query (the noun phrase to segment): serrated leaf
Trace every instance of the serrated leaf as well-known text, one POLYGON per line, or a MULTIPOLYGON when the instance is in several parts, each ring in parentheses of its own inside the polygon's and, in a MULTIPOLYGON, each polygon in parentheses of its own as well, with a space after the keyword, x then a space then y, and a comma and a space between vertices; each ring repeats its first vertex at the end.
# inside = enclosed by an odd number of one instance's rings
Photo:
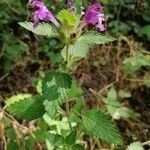
POLYGON ((33 133, 35 135, 36 139, 36 140, 41 141, 45 141, 46 134, 45 131, 38 127, 33 133))
POLYGON ((115 125, 116 124, 113 124, 110 120, 107 115, 104 114, 104 113, 94 109, 92 110, 90 110, 85 113, 82 117, 83 121, 83 125, 88 134, 95 136, 102 139, 104 141, 111 144, 113 143, 114 144, 119 145, 123 144, 123 142, 121 136, 118 131, 115 125))
POLYGON ((69 114, 69 121, 75 123, 73 122, 77 123, 80 123, 82 121, 80 117, 73 111, 70 111, 69 114))
POLYGON ((16 133, 14 129, 12 128, 6 130, 6 134, 7 138, 10 138, 8 139, 12 140, 16 139, 16 133))
POLYGON ((59 107, 60 109, 59 102, 57 101, 47 101, 47 99, 44 103, 45 109, 48 115, 52 118, 56 117, 56 115, 58 111, 59 107))
POLYGON ((85 150, 81 145, 77 144, 75 144, 72 148, 72 150, 85 150))
POLYGON ((65 142, 65 140, 61 135, 48 132, 47 133, 47 140, 54 146, 60 146, 64 144, 65 142))
POLYGON ((41 23, 35 28, 33 28, 33 23, 31 22, 19 22, 19 25, 32 32, 38 35, 41 35, 51 37, 58 37, 59 35, 56 28, 48 23, 41 23))
POLYGON ((75 130, 73 131, 65 138, 66 144, 71 145, 73 145, 75 143, 76 139, 76 131, 75 130))
POLYGON ((70 91, 68 95, 69 100, 71 98, 78 97, 83 95, 83 91, 81 87, 74 81, 73 80, 70 91))
POLYGON ((58 15, 58 18, 64 26, 71 27, 71 28, 75 26, 76 24, 76 20, 75 16, 68 11, 69 10, 64 9, 63 10, 62 9, 58 15))
MULTIPOLYGON (((70 45, 68 52, 68 53, 70 60, 69 62, 73 62, 72 63, 70 66, 75 62, 78 61, 83 58, 88 54, 89 50, 90 47, 95 44, 105 44, 115 40, 113 37, 105 35, 102 35, 96 32, 90 32, 86 33, 82 35, 78 38, 74 44, 70 45)), ((64 48, 62 52, 62 57, 63 55, 64 60, 66 60, 66 48, 64 48)))
POLYGON ((19 145, 18 147, 17 142, 11 141, 10 141, 7 146, 7 150, 19 150, 19 145))
POLYGON ((6 103, 6 107, 7 107, 16 102, 26 98, 32 97, 32 95, 30 94, 19 94, 15 95, 7 99, 5 103, 6 103))
POLYGON ((81 41, 91 45, 96 44, 107 44, 107 43, 115 41, 116 39, 111 36, 107 35, 103 35, 97 32, 88 32, 84 34, 78 39, 81 41))
POLYGON ((144 150, 143 146, 142 146, 141 142, 134 142, 132 143, 128 146, 127 150, 144 150))
POLYGON ((42 93, 43 93, 45 109, 49 115, 53 118, 56 114, 59 107, 59 105, 60 105, 67 100, 68 96, 68 94, 70 91, 71 86, 72 82, 72 79, 68 74, 60 72, 49 72, 51 73, 47 73, 44 78, 42 84, 42 93))
POLYGON ((84 105, 84 100, 83 99, 79 99, 75 102, 77 103, 72 107, 73 110, 80 111, 83 109, 84 105))
POLYGON ((114 88, 113 86, 109 91, 107 96, 109 100, 110 99, 117 100, 117 93, 114 88))
POLYGON ((43 98, 42 100, 41 96, 31 96, 33 97, 29 97, 18 101, 12 104, 7 107, 6 108, 7 112, 8 111, 15 116, 21 119, 26 119, 31 120, 39 118, 43 116, 45 112, 44 106, 43 103, 43 98))
POLYGON ((150 40, 150 25, 145 25, 147 26, 144 26, 139 29, 139 33, 142 34, 146 35, 150 40))
POLYGON ((62 61, 62 57, 60 53, 55 53, 51 52, 47 54, 51 61, 55 64, 56 63, 60 63, 62 61))
POLYGON ((135 115, 134 111, 133 111, 130 109, 126 107, 121 107, 119 108, 118 108, 114 110, 112 115, 113 119, 119 120, 121 117, 126 118, 130 118, 134 116, 135 115))
POLYGON ((131 96, 130 92, 124 91, 125 90, 120 90, 118 96, 122 98, 130 98, 131 96))
POLYGON ((120 102, 118 101, 116 100, 118 99, 114 99, 108 98, 103 97, 103 101, 108 107, 109 105, 117 108, 122 106, 120 102))
POLYGON ((134 57, 129 57, 131 58, 126 58, 123 62, 123 70, 125 74, 131 74, 140 69, 142 65, 141 64, 139 61, 140 60, 138 60, 134 57))
POLYGON ((68 97, 68 93, 70 92, 72 81, 72 79, 68 74, 60 72, 49 72, 51 73, 47 73, 44 78, 42 84, 42 91, 44 99, 50 101, 55 101, 55 100, 62 104, 68 97))
POLYGON ((126 75, 129 74, 131 74, 139 70, 142 66, 146 66, 150 67, 150 57, 148 55, 144 55, 143 53, 138 52, 134 57, 130 57, 125 59, 123 62, 123 70, 126 75))
MULTIPOLYGON (((25 138, 25 150, 33 150, 34 145, 34 141, 33 138, 28 136, 28 137, 25 138)), ((14 148, 14 150, 15 150, 15 149, 14 148)))
POLYGON ((80 114, 80 112, 83 108, 84 107, 84 103, 83 99, 78 99, 80 100, 77 100, 75 105, 73 106, 69 113, 69 121, 79 123, 82 121, 81 118, 76 114, 80 114))

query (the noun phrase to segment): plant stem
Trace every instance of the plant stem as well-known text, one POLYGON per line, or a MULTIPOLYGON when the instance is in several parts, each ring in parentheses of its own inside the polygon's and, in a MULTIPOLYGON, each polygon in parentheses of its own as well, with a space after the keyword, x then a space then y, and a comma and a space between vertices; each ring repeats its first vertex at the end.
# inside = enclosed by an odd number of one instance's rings
POLYGON ((68 54, 69 48, 69 44, 67 42, 66 47, 66 60, 68 64, 69 58, 69 52, 68 54))
POLYGON ((67 117, 69 126, 71 131, 73 130, 72 127, 71 122, 69 120, 69 102, 67 100, 66 105, 67 117))
MULTIPOLYGON (((72 127, 71 122, 69 120, 69 103, 70 102, 66 101, 66 109, 68 122, 71 132, 73 130, 72 127)), ((66 45, 66 67, 65 67, 67 71, 67 65, 69 61, 69 51, 68 53, 69 49, 69 44, 67 40, 66 45)))

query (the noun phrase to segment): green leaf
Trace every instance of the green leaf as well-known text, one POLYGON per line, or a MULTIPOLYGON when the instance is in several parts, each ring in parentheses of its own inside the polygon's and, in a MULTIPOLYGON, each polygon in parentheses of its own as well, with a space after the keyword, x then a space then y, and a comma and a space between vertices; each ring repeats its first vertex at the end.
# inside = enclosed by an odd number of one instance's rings
POLYGON ((134 116, 135 115, 134 111, 133 111, 130 109, 126 107, 119 107, 121 108, 117 108, 113 110, 112 115, 113 119, 119 120, 121 117, 126 118, 130 118, 134 116))
POLYGON ((131 143, 128 147, 127 150, 144 150, 144 148, 141 143, 142 142, 135 142, 131 143))
POLYGON ((19 148, 16 142, 12 141, 11 140, 7 146, 7 150, 19 150, 19 148))
POLYGON ((17 44, 13 43, 14 44, 10 44, 6 45, 6 57, 11 60, 12 60, 16 59, 19 54, 28 50, 29 50, 29 48, 25 43, 19 44, 21 43, 17 44))
POLYGON ((76 20, 75 16, 68 11, 69 10, 64 9, 63 10, 62 9, 58 15, 58 18, 61 22, 62 24, 68 27, 72 27, 71 28, 75 26, 76 24, 76 20))
MULTIPOLYGON (((32 137, 30 136, 29 136, 25 138, 25 150, 33 150, 34 145, 34 141, 32 137)), ((14 148, 14 150, 15 150, 15 149, 14 148)))
POLYGON ((115 20, 113 21, 111 21, 108 26, 109 26, 110 29, 112 33, 114 33, 118 35, 121 34, 125 34, 131 30, 131 26, 128 24, 127 23, 115 20))
POLYGON ((83 121, 83 125, 88 134, 93 135, 97 137, 102 139, 104 141, 111 144, 113 143, 114 144, 119 145, 123 144, 122 138, 121 137, 115 125, 115 124, 112 123, 108 117, 108 116, 103 113, 103 112, 93 109, 94 110, 90 110, 82 116, 83 121))
POLYGON ((26 29, 38 35, 41 35, 51 37, 58 37, 59 35, 56 28, 48 23, 41 23, 35 28, 33 28, 33 23, 31 22, 19 22, 19 26, 20 25, 26 29))
POLYGON ((42 90, 44 101, 45 109, 49 115, 53 118, 56 114, 59 107, 59 105, 60 105, 67 100, 68 96, 69 91, 70 92, 72 81, 72 79, 68 74, 60 72, 49 72, 51 73, 47 73, 44 78, 42 84, 42 90))
POLYGON ((45 100, 47 101, 43 101, 45 102, 43 103, 45 107, 45 109, 48 115, 52 118, 56 117, 57 112, 59 108, 60 108, 59 103, 58 101, 51 101, 45 100))
POLYGON ((36 130, 36 131, 33 132, 34 136, 35 134, 36 140, 41 141, 45 141, 46 133, 45 131, 38 127, 36 130))
MULTIPOLYGON (((70 60, 69 62, 71 62, 70 67, 75 62, 80 60, 85 57, 88 53, 89 52, 89 48, 94 44, 105 44, 111 42, 115 40, 114 38, 106 35, 101 35, 100 33, 94 32, 90 32, 86 33, 80 36, 76 41, 76 42, 69 47, 68 53, 70 60)), ((64 48, 62 52, 62 57, 63 55, 64 60, 66 60, 66 48, 64 48)))
POLYGON ((150 40, 150 25, 145 25, 147 26, 144 26, 139 29, 139 33, 142 34, 146 35, 150 40))
POLYGON ((120 102, 116 99, 106 98, 103 97, 103 100, 106 105, 109 106, 109 105, 117 108, 122 106, 120 102))
POLYGON ((60 72, 49 72, 51 73, 47 73, 44 78, 42 84, 42 91, 44 99, 50 101, 55 101, 55 100, 59 102, 61 104, 66 101, 66 100, 68 97, 68 93, 70 92, 72 81, 72 79, 68 74, 60 72))
POLYGON ((16 133, 13 128, 9 128, 11 129, 7 129, 6 132, 6 136, 11 140, 15 140, 16 138, 16 133))
POLYGON ((62 57, 60 53, 55 53, 51 52, 47 54, 47 55, 54 64, 56 63, 60 63, 62 61, 62 57))
POLYGON ((78 117, 78 113, 80 116, 80 112, 84 107, 84 100, 82 99, 80 99, 76 101, 76 103, 72 108, 69 113, 69 121, 79 123, 82 121, 80 117, 79 115, 78 117))
POLYGON ((82 99, 79 99, 77 100, 75 105, 74 105, 72 109, 76 110, 77 111, 81 111, 83 109, 84 105, 84 99, 80 98, 82 99))
POLYGON ((64 144, 65 142, 65 140, 61 135, 48 132, 47 133, 47 140, 54 146, 60 146, 64 144))
POLYGON ((71 87, 70 91, 68 95, 68 97, 69 99, 82 96, 83 95, 83 91, 81 87, 75 82, 77 81, 73 81, 71 87))
POLYGON ((133 74, 133 73, 141 68, 141 65, 139 61, 135 58, 134 58, 130 57, 132 58, 127 58, 123 61, 124 67, 123 65, 123 70, 125 74, 133 74))
POLYGON ((115 41, 116 39, 111 36, 107 35, 103 35, 97 32, 88 32, 84 34, 79 38, 79 41, 81 41, 91 45, 96 44, 107 44, 107 43, 115 41))
POLYGON ((10 105, 6 107, 7 111, 8 111, 15 116, 22 119, 26 119, 31 120, 39 118, 43 116, 45 112, 44 106, 43 103, 43 98, 42 100, 41 96, 31 96, 33 97, 28 97, 24 99, 22 99, 13 103, 10 105))
POLYGON ((71 145, 73 145, 75 143, 76 139, 76 131, 75 130, 73 131, 65 138, 66 144, 71 145))
POLYGON ((132 74, 137 71, 143 66, 147 66, 150 67, 150 57, 147 55, 145 55, 141 53, 137 53, 136 56, 127 58, 123 61, 123 70, 126 75, 131 74, 132 74))
POLYGON ((81 145, 77 144, 75 144, 72 148, 72 150, 84 150, 84 149, 81 145))
POLYGON ((6 107, 7 107, 14 103, 24 99, 27 98, 32 97, 32 95, 30 94, 17 94, 19 95, 15 95, 7 99, 5 103, 6 103, 6 107))
POLYGON ((113 86, 109 91, 107 96, 109 100, 110 99, 117 100, 117 94, 113 86))
POLYGON ((125 92, 127 91, 120 90, 118 96, 122 98, 130 98, 131 96, 130 92, 125 92))

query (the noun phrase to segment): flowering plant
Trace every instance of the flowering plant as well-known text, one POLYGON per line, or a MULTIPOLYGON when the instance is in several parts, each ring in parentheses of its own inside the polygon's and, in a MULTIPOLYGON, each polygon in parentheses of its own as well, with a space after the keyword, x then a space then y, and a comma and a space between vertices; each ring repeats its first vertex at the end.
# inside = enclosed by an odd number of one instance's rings
POLYGON ((95 44, 103 44, 111 42, 115 40, 113 37, 107 35, 103 35, 99 32, 105 31, 105 27, 104 24, 105 18, 103 13, 99 11, 104 7, 97 3, 90 5, 84 13, 80 6, 83 6, 79 4, 74 6, 75 1, 69 0, 67 2, 69 8, 61 10, 56 17, 47 8, 44 3, 38 0, 36 0, 30 4, 31 6, 36 9, 33 14, 33 22, 20 22, 19 24, 23 27, 32 32, 38 35, 46 36, 49 38, 56 38, 60 40, 63 44, 63 48, 61 51, 62 60, 60 63, 58 68, 54 71, 46 72, 42 78, 39 83, 39 94, 37 95, 24 94, 20 97, 18 94, 14 99, 9 99, 6 103, 6 107, 8 111, 18 118, 31 120, 43 117, 47 123, 52 125, 54 121, 57 121, 57 125, 57 129, 46 130, 44 135, 47 145, 48 149, 66 149, 81 150, 85 148, 83 144, 80 145, 80 140, 83 139, 83 135, 85 134, 99 138, 104 142, 117 145, 122 145, 122 139, 115 125, 110 120, 107 115, 103 112, 95 108, 88 111, 84 106, 84 99, 83 92, 82 88, 78 85, 73 74, 73 72, 76 68, 81 60, 86 57, 90 47, 95 44), (63 132, 62 124, 58 126, 59 123, 64 121, 64 118, 68 124, 65 128, 68 132, 63 132), (96 31, 87 29, 89 25, 96 27, 96 31))

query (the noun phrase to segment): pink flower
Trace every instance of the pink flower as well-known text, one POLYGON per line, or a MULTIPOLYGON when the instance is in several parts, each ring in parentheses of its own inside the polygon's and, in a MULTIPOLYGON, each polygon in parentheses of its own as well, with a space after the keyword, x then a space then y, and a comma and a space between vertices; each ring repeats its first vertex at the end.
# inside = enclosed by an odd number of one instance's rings
POLYGON ((88 9, 86 11, 84 16, 83 17, 81 24, 82 27, 83 25, 83 27, 90 24, 95 25, 97 25, 95 26, 101 30, 99 31, 104 31, 105 29, 103 22, 105 21, 104 16, 105 15, 97 10, 103 8, 103 6, 97 3, 94 4, 88 7, 88 9))
POLYGON ((67 0, 67 4, 71 5, 72 4, 74 0, 67 0))
POLYGON ((35 0, 31 5, 32 7, 36 7, 37 9, 33 14, 34 28, 38 26, 39 22, 43 20, 44 21, 50 21, 54 23, 54 25, 59 26, 59 24, 53 15, 46 7, 44 4, 45 3, 40 2, 39 0, 35 0))
POLYGON ((75 14, 77 10, 76 7, 71 7, 69 10, 70 13, 75 14))

